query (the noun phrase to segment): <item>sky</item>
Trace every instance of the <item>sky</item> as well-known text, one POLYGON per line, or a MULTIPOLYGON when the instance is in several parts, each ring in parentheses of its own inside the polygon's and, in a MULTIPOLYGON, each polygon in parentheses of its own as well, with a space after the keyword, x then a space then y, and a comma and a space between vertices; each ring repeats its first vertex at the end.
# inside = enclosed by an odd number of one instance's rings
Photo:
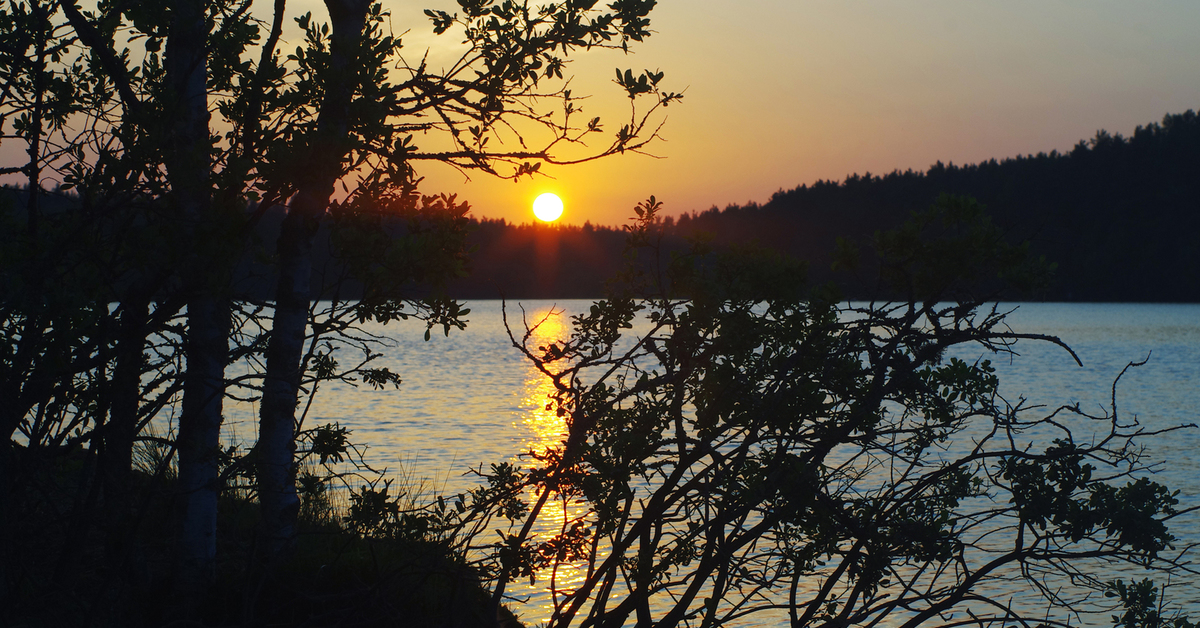
MULTIPOLYGON (((1054 150, 1065 151, 1102 129, 1127 135, 1139 126, 1200 106, 1200 1, 1184 0, 661 0, 651 15, 652 38, 633 46, 629 55, 607 49, 577 54, 567 68, 573 93, 591 95, 582 104, 586 118, 599 115, 610 135, 629 117, 628 98, 613 80, 614 68, 664 71, 663 88, 685 93, 683 100, 661 110, 662 138, 647 148, 652 155, 624 154, 580 165, 543 167, 541 176, 515 183, 425 162, 418 164, 423 193, 454 193, 471 204, 474 216, 533 222, 532 200, 544 192, 556 192, 566 203, 562 223, 627 224, 636 204, 654 194, 669 215, 768 200, 776 191, 857 174, 926 169, 937 161, 961 164, 1054 150)), ((456 58, 462 39, 452 32, 436 37, 423 9, 459 10, 455 0, 382 0, 409 60, 427 54, 433 69, 456 58)), ((322 0, 288 0, 289 18, 310 10, 318 21, 327 19, 322 0)), ((269 18, 272 0, 255 0, 254 11, 269 18)), ((292 28, 283 49, 299 44, 299 32, 292 28)), ((22 147, 7 142, 4 154, 22 147)))
MULTIPOLYGON (((1165 114, 1200 108, 1200 2, 1118 0, 905 0, 661 0, 651 16, 653 36, 626 56, 614 51, 588 52, 569 66, 574 92, 594 95, 583 106, 589 115, 601 115, 614 130, 627 111, 627 99, 612 79, 614 68, 663 70, 666 89, 686 92, 683 101, 667 108, 661 141, 649 148, 655 157, 626 154, 583 165, 548 168, 548 176, 516 183, 429 166, 422 170, 424 192, 450 191, 469 201, 476 216, 530 222, 532 200, 543 191, 557 192, 565 201, 564 222, 617 225, 628 221, 635 203, 654 194, 670 216, 735 203, 766 202, 774 192, 823 179, 840 180, 852 173, 884 174, 896 169, 924 170, 938 160, 960 164, 1052 150, 1067 150, 1100 129, 1129 135, 1137 125, 1160 121, 1165 114)), ((410 51, 446 45, 433 38, 414 3, 385 0, 397 30, 412 16, 405 42, 410 51)), ((455 3, 427 0, 420 6, 454 11, 455 3)))

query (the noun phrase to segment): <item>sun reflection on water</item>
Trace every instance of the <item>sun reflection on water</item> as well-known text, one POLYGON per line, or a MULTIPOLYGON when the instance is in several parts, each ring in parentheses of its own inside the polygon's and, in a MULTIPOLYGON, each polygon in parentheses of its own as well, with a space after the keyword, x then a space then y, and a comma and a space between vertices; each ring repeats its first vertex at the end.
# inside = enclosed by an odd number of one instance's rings
MULTIPOLYGON (((519 461, 526 469, 546 464, 537 458, 549 452, 560 453, 569 434, 565 418, 558 415, 552 403, 554 384, 550 379, 531 365, 527 369, 520 406, 522 410, 513 422, 514 429, 526 436, 521 451, 539 456, 525 455, 519 461)), ((526 579, 514 593, 530 599, 524 609, 525 621, 545 622, 549 620, 554 610, 555 601, 571 591, 587 577, 587 561, 560 563, 537 573, 535 581, 532 585, 526 579)), ((561 533, 577 521, 588 518, 588 509, 582 501, 551 495, 538 519, 533 542, 544 541, 561 533)), ((550 309, 534 312, 528 318, 531 325, 537 324, 530 337, 529 346, 533 349, 565 340, 570 334, 569 319, 559 310, 550 309)), ((538 495, 529 495, 532 502, 538 495)))

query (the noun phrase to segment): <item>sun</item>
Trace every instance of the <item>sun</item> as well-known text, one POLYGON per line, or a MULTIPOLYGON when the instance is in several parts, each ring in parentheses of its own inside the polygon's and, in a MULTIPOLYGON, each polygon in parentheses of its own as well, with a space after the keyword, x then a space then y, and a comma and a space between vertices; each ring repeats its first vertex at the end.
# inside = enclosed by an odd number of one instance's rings
POLYGON ((545 222, 552 222, 558 219, 563 213, 563 202, 555 193, 544 193, 536 198, 533 204, 533 211, 537 218, 545 222))

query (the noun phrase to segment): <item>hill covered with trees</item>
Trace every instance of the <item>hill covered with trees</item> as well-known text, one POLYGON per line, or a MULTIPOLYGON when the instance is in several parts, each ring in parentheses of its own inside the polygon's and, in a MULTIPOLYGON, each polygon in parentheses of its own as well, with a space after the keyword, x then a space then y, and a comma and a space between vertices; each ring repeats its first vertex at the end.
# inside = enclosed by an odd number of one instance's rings
MULTIPOLYGON (((893 228, 944 193, 974 197, 985 205, 992 218, 1015 241, 1029 241, 1033 252, 1058 265, 1054 282, 1040 297, 1050 301, 1200 301, 1200 116, 1190 110, 1135 129, 1128 137, 1102 130, 1065 153, 1054 151, 966 165, 936 163, 925 171, 895 171, 886 175, 854 174, 841 181, 822 181, 777 192, 766 203, 728 206, 666 219, 668 249, 686 238, 706 233, 718 246, 754 242, 807 261, 814 280, 832 279, 830 265, 837 237, 847 238, 867 253, 874 232, 893 228)), ((621 230, 591 226, 577 227, 514 226, 498 221, 482 221, 473 233, 473 273, 454 289, 462 297, 564 297, 593 295, 620 260, 621 230)), ((847 296, 864 296, 865 287, 848 283, 847 296)))

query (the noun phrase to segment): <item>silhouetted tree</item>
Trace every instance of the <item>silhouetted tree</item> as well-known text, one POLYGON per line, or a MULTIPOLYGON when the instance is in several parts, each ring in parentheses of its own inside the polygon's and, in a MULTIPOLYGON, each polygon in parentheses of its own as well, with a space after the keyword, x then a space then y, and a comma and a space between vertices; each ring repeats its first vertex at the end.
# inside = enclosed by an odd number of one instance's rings
POLYGON ((602 9, 589 1, 535 7, 526 2, 460 0, 461 14, 427 10, 435 33, 464 39, 461 58, 439 71, 401 53, 401 39, 386 31, 388 13, 368 0, 327 0, 330 27, 306 14, 295 18, 305 41, 286 57, 280 51, 287 2, 276 0, 267 21, 252 13, 249 0, 184 0, 168 3, 101 2, 91 9, 69 0, 8 2, 0 14, 0 70, 6 73, 0 116, 29 148, 27 163, 3 170, 26 175, 25 216, 5 215, 20 225, 9 252, 19 267, 6 267, 5 328, 15 350, 6 356, 2 384, 15 403, 4 403, 5 456, 19 427, 29 436, 34 408, 69 406, 88 418, 76 426, 104 445, 113 493, 120 490, 138 428, 163 405, 147 395, 172 377, 146 358, 149 339, 181 332, 182 360, 165 360, 181 368, 182 408, 179 418, 179 493, 183 506, 180 554, 184 587, 195 592, 213 577, 217 496, 222 484, 219 438, 229 362, 266 354, 261 381, 241 380, 262 396, 260 438, 255 454, 266 558, 286 549, 294 532, 296 407, 302 381, 360 375, 394 383, 396 376, 353 366, 340 370, 320 354, 320 338, 348 330, 344 323, 417 317, 445 328, 462 325, 463 308, 427 287, 462 273, 466 205, 449 196, 420 196, 415 163, 431 161, 509 178, 536 174, 544 163, 567 164, 640 149, 657 136, 652 113, 680 96, 659 89, 662 72, 619 73, 618 82, 630 100, 649 97, 648 111, 634 111, 600 148, 580 157, 562 157, 563 147, 606 134, 599 118, 581 121, 580 97, 563 88, 566 58, 576 50, 627 47, 647 37, 652 0, 621 1, 602 9), (261 318, 232 285, 261 220, 279 204, 287 207, 274 255, 276 281, 268 330, 248 339, 244 332, 261 318), (324 287, 313 282, 313 240, 324 227, 337 260, 355 265, 319 279, 357 282, 365 297, 312 327, 313 299, 324 287), (72 229, 97 236, 95 246, 61 237, 44 241, 43 179, 50 172, 64 184, 59 212, 72 229), (69 309, 52 297, 77 283, 88 287, 69 309), (67 263, 77 256, 104 270, 87 276, 67 263), (69 397, 86 375, 97 400, 69 397), (501 141, 534 129, 544 143, 501 141), (407 298, 413 284, 427 285, 424 298, 407 298), (170 328, 168 321, 182 311, 186 327, 170 328), (49 287, 58 271, 75 281, 49 287))
MULTIPOLYGON (((540 464, 527 468, 496 464, 472 499, 475 508, 464 523, 491 539, 483 565, 500 600, 507 584, 518 578, 549 578, 554 595, 550 626, 732 625, 766 611, 786 615, 791 626, 1068 624, 1086 601, 1065 592, 1058 583, 1130 597, 1127 586, 1106 584, 1104 569, 1114 562, 1192 574, 1174 555, 1167 523, 1179 513, 1173 492, 1146 477, 1136 440, 1156 432, 1112 407, 1108 414, 1088 415, 1074 405, 1049 410, 1003 399, 990 361, 972 354, 1009 354, 1018 342, 1052 342, 1076 357, 1059 339, 1010 330, 1005 311, 990 303, 1003 288, 1032 284, 1045 270, 1021 248, 1009 245, 971 200, 946 196, 899 229, 876 239, 882 280, 906 300, 854 305, 840 301, 834 289, 807 286, 800 265, 765 251, 696 249, 668 260, 659 256, 658 203, 642 203, 630 240, 643 264, 629 267, 624 286, 573 319, 569 335, 533 346, 535 321, 509 331, 514 346, 555 385, 551 405, 567 420, 568 436, 555 447, 527 453, 540 464), (1013 579, 1039 594, 1048 608, 1009 599, 1013 579), (553 581, 559 565, 578 562, 570 583, 553 581), (541 522, 551 501, 561 502, 553 521, 541 522)), ((1153 609, 1152 585, 1138 585, 1134 619, 1153 609)))

